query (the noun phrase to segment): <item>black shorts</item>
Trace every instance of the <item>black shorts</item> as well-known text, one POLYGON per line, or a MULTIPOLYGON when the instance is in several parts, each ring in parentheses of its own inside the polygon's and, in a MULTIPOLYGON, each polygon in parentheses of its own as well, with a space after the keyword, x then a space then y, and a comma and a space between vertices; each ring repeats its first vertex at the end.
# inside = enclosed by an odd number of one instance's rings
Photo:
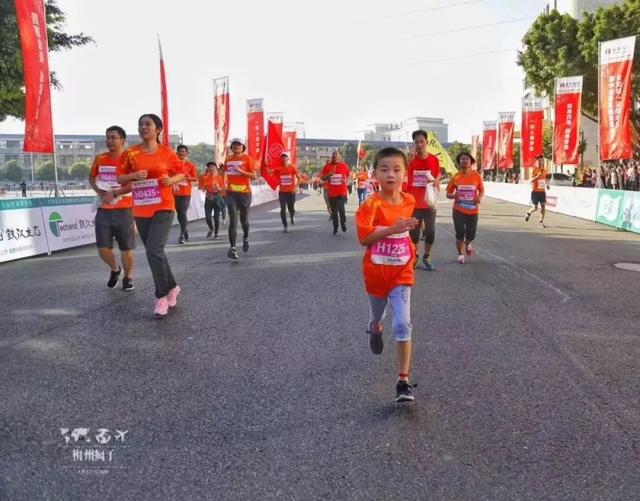
POLYGON ((453 213, 453 218, 456 241, 462 241, 471 242, 476 238, 478 223, 478 214, 470 215, 454 210, 453 213))
POLYGON ((252 193, 243 193, 227 191, 225 199, 226 203, 229 208, 237 207, 241 209, 247 209, 251 207, 252 197, 252 193))
POLYGON ((113 240, 116 240, 121 251, 127 251, 135 249, 135 243, 134 222, 132 214, 132 209, 105 209, 99 208, 96 213, 95 224, 96 243, 98 248, 113 248, 113 240))
POLYGON ((545 206, 546 202, 546 192, 541 192, 533 191, 531 195, 531 200, 533 207, 537 207, 539 203, 540 207, 545 206))

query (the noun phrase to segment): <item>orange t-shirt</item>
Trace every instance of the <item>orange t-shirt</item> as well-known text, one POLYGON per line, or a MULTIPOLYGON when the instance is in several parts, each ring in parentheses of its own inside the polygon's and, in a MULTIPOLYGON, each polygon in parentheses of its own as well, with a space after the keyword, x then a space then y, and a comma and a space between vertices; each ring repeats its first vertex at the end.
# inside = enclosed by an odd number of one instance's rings
POLYGON ((160 144, 153 153, 146 153, 142 148, 142 144, 138 144, 126 150, 123 155, 123 161, 118 174, 128 174, 142 170, 148 170, 147 179, 132 182, 133 208, 133 217, 150 218, 158 211, 175 211, 174 195, 172 186, 165 186, 160 183, 161 178, 171 177, 182 172, 182 163, 173 150, 160 144))
POLYGON ((429 207, 426 200, 426 191, 429 180, 429 173, 434 179, 440 176, 441 172, 439 161, 435 155, 427 154, 427 157, 423 158, 416 156, 410 161, 407 173, 406 191, 412 194, 416 199, 416 209, 425 209, 429 207))
MULTIPOLYGON (((415 249, 408 232, 387 237, 367 247, 362 263, 365 288, 368 294, 380 298, 386 298, 394 287, 401 285, 413 286, 414 282, 413 261, 415 257, 415 249)), ((363 239, 378 228, 392 226, 401 217, 408 218, 412 217, 415 205, 415 199, 411 194, 402 193, 403 199, 401 205, 393 205, 383 199, 379 191, 368 198, 358 209, 355 216, 358 238, 363 239)))
MULTIPOLYGON (((192 181, 186 179, 177 184, 174 193, 177 196, 191 196, 192 192, 192 181)), ((182 161, 182 170, 186 177, 187 178, 197 178, 197 170, 194 164, 188 161, 182 161)))
POLYGON ((279 191, 283 193, 294 193, 296 190, 296 178, 300 176, 300 175, 295 165, 289 164, 287 167, 283 166, 277 167, 273 169, 274 174, 278 180, 279 186, 279 191))
POLYGON ((468 215, 474 215, 479 213, 479 209, 477 204, 473 202, 477 196, 482 195, 484 191, 483 179, 477 171, 470 171, 467 175, 460 172, 454 175, 449 182, 447 188, 447 194, 453 194, 457 191, 459 202, 454 202, 453 206, 453 210, 468 215))
POLYGON ((344 162, 338 162, 335 164, 329 163, 324 166, 321 172, 321 176, 324 177, 328 175, 333 169, 333 173, 325 183, 325 188, 327 191, 329 198, 342 197, 340 196, 346 197, 348 192, 347 181, 351 173, 349 168, 344 162))
POLYGON ((366 189, 368 184, 369 176, 369 175, 366 171, 364 172, 358 172, 356 176, 357 182, 357 189, 366 189))
POLYGON ((546 179, 547 173, 545 168, 539 168, 535 167, 533 171, 532 177, 534 178, 539 175, 541 175, 540 178, 532 183, 532 188, 534 192, 545 192, 546 188, 546 179))
POLYGON ((251 193, 251 178, 241 173, 236 169, 240 168, 246 171, 255 172, 255 167, 252 158, 245 154, 241 154, 239 155, 232 155, 226 158, 224 166, 227 178, 226 183, 226 190, 231 192, 240 193, 251 193))
POLYGON ((223 177, 218 174, 206 174, 201 175, 199 179, 199 189, 203 190, 209 193, 221 194, 223 190, 224 184, 223 177))
MULTIPOLYGON (((122 162, 123 156, 121 155, 115 159, 111 157, 110 153, 106 152, 96 156, 91 168, 90 176, 94 178, 99 188, 107 190, 112 189, 116 189, 120 187, 116 180, 117 172, 122 162)), ((118 201, 114 204, 104 203, 99 207, 102 209, 108 210, 119 209, 131 209, 133 205, 133 200, 130 193, 120 196, 118 201)))

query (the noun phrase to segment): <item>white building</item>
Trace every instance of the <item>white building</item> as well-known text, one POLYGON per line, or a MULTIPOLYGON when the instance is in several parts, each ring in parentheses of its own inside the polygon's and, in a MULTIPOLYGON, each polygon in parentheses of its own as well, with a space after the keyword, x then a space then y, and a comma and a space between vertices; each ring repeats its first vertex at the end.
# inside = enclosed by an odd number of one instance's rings
POLYGON ((543 12, 548 13, 554 9, 563 14, 565 13, 581 21, 585 11, 590 13, 596 11, 598 7, 605 7, 622 3, 622 0, 548 0, 545 5, 543 12))
POLYGON ((358 139, 368 142, 376 141, 381 142, 412 142, 411 134, 416 130, 421 129, 428 132, 433 132, 437 137, 441 143, 448 143, 448 126, 442 118, 419 117, 413 117, 406 119, 399 123, 379 123, 369 124, 365 130, 359 131, 358 139))

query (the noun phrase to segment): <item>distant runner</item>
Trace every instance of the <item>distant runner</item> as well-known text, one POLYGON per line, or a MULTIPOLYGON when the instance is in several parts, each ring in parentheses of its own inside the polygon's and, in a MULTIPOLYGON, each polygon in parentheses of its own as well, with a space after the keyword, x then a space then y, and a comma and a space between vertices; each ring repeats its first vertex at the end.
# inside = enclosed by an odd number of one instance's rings
POLYGON ((540 228, 546 228, 544 221, 546 210, 546 191, 547 187, 546 182, 547 171, 544 166, 544 159, 543 155, 539 155, 536 159, 536 166, 533 170, 531 182, 532 186, 531 201, 532 207, 526 212, 525 219, 528 222, 532 214, 537 211, 538 205, 540 205, 541 211, 540 220, 538 224, 540 228))

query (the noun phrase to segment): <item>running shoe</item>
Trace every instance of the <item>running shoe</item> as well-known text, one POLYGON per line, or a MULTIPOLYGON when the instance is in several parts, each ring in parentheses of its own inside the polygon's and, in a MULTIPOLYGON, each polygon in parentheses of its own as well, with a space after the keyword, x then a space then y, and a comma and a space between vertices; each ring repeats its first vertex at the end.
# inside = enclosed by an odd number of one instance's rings
POLYGON ((185 240, 183 236, 181 235, 178 240, 178 244, 184 244, 185 242, 185 240))
POLYGON ((528 222, 530 218, 532 213, 529 211, 527 211, 525 217, 525 222, 528 222))
POLYGON ((333 234, 335 237, 338 233, 338 230, 337 228, 333 230, 333 234))
POLYGON ((431 260, 430 256, 426 255, 424 255, 422 261, 423 264, 425 269, 429 271, 434 271, 434 267, 431 261, 431 260))
POLYGON ((466 247, 466 252, 467 256, 472 256, 474 251, 471 243, 469 243, 466 247))
POLYGON ((461 255, 458 256, 457 261, 458 264, 465 264, 465 256, 461 254, 461 255))
POLYGON ((409 381, 399 380, 396 385, 396 391, 397 395, 395 399, 395 403, 410 402, 416 401, 413 392, 413 386, 407 382, 409 381))
POLYGON ((168 301, 166 296, 164 297, 156 299, 154 309, 154 314, 157 319, 163 318, 167 315, 169 307, 168 301))
POLYGON ((184 233, 184 237, 185 241, 188 241, 189 240, 189 236, 188 232, 185 231, 184 233))
POLYGON ((124 277, 122 283, 122 290, 125 291, 131 291, 135 289, 132 279, 128 277, 124 277))
POLYGON ((243 238, 243 242, 242 249, 245 253, 249 251, 249 242, 248 238, 243 238))
POLYGON ((343 232, 347 232, 347 228, 346 224, 342 224, 341 227, 341 228, 343 232))
POLYGON ((382 334, 382 326, 380 326, 380 331, 376 333, 373 327, 373 324, 370 324, 369 329, 367 332, 369 335, 369 345, 372 352, 377 355, 382 354, 384 346, 382 334))
POLYGON ((207 233, 207 234, 206 238, 210 238, 213 234, 213 230, 209 230, 207 233))
POLYGON ((169 307, 175 307, 177 303, 177 299, 179 294, 180 294, 181 290, 180 286, 176 285, 173 289, 170 290, 166 297, 169 307))
POLYGON ((288 231, 288 230, 287 226, 284 226, 283 233, 287 233, 288 231))
POLYGON ((230 248, 227 254, 227 257, 233 260, 239 260, 239 256, 237 251, 235 247, 231 247, 233 248, 230 248))
POLYGON ((110 276, 107 285, 108 288, 114 288, 117 284, 120 275, 122 271, 121 267, 119 267, 117 271, 113 271, 113 269, 110 273, 110 276))
POLYGON ((294 214, 290 215, 290 220, 291 226, 294 226, 295 224, 294 215, 292 215, 294 214))
POLYGON ((220 238, 218 234, 214 234, 214 238, 213 236, 214 239, 219 239, 220 238))
POLYGON ((538 225, 540 229, 541 228, 546 228, 546 226, 541 220, 538 225))
POLYGON ((419 257, 415 257, 413 263, 413 268, 416 269, 419 267, 420 262, 418 258, 419 257))

